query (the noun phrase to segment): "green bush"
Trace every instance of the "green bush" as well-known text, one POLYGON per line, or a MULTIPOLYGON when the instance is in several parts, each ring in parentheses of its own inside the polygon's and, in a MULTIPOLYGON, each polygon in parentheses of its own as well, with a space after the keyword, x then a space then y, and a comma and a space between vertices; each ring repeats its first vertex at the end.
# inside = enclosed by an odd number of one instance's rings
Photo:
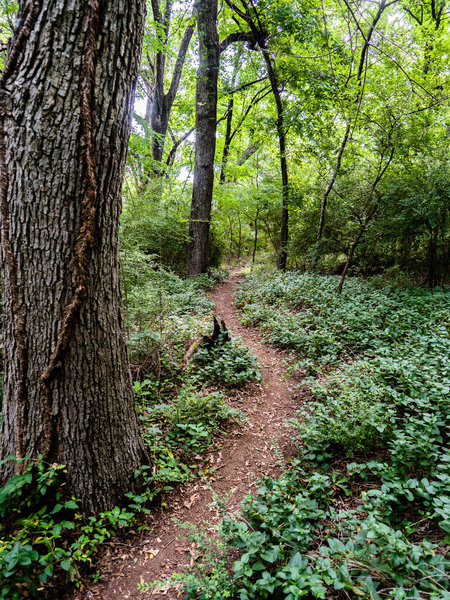
POLYGON ((84 520, 79 513, 79 501, 65 496, 63 483, 65 466, 45 464, 41 457, 35 461, 26 457, 18 462, 24 466, 21 474, 14 475, 0 491, 0 516, 2 520, 0 532, 0 598, 7 600, 20 600, 27 596, 36 597, 39 588, 46 585, 52 577, 64 574, 67 581, 76 582, 79 578, 78 567, 83 564, 90 565, 99 545, 116 533, 119 528, 129 525, 135 516, 134 512, 118 508, 84 520))
POLYGON ((122 263, 124 284, 123 289, 124 309, 129 336, 128 343, 130 359, 135 368, 135 374, 140 378, 154 378, 154 391, 158 397, 166 391, 178 386, 181 380, 183 367, 182 360, 191 341, 200 335, 207 333, 211 320, 210 315, 213 305, 205 293, 225 274, 217 270, 198 278, 185 279, 169 271, 157 267, 153 259, 136 250, 123 253, 122 263))
MULTIPOLYGON (((147 481, 154 496, 170 483, 187 481, 196 474, 192 458, 205 450, 211 445, 214 435, 223 430, 225 424, 244 422, 242 413, 228 406, 223 395, 218 392, 208 393, 196 390, 190 385, 184 385, 179 391, 177 395, 166 403, 160 403, 150 394, 139 399, 140 413, 143 429, 143 437, 149 449, 153 465, 152 472, 147 474, 147 481)), ((141 389, 140 393, 145 395, 145 382, 136 386, 141 389)))
MULTIPOLYGON (((192 192, 191 187, 183 185, 175 179, 156 179, 148 182, 145 192, 137 193, 126 189, 120 230, 120 246, 124 255, 137 251, 147 256, 151 256, 158 266, 175 272, 180 275, 184 275, 186 271, 187 249, 189 238, 189 221, 192 192)), ((220 266, 224 250, 224 244, 213 221, 210 233, 210 266, 216 268, 220 266)))
POLYGON ((444 598, 448 595, 450 563, 439 551, 439 547, 426 540, 415 544, 403 529, 381 522, 378 515, 369 511, 366 515, 353 510, 336 511, 335 504, 340 496, 336 492, 348 491, 345 485, 349 478, 309 473, 296 466, 276 480, 265 479, 256 497, 248 499, 243 508, 242 519, 226 518, 223 524, 224 534, 229 536, 229 545, 241 550, 240 558, 234 563, 235 590, 238 597, 245 600, 275 599, 292 600, 303 596, 317 598, 335 597, 338 590, 363 598, 444 598))
POLYGON ((254 380, 261 381, 261 375, 256 359, 251 354, 247 348, 239 345, 233 340, 229 340, 221 333, 218 339, 210 349, 205 346, 199 348, 195 353, 191 362, 190 368, 191 380, 199 384, 204 384, 236 388, 254 380))
POLYGON ((450 457, 447 446, 450 423, 448 358, 450 349, 448 332, 450 297, 447 291, 408 288, 380 287, 380 281, 350 280, 342 296, 336 297, 337 278, 290 273, 253 276, 237 294, 245 322, 259 324, 268 340, 293 349, 298 358, 290 370, 311 375, 301 383, 310 390, 297 419, 290 421, 298 431, 300 460, 277 479, 265 479, 255 498, 249 497, 243 507, 242 518, 225 518, 223 535, 228 537, 230 547, 240 550, 240 558, 234 564, 234 595, 242 600, 270 598, 284 600, 304 597, 358 597, 370 599, 449 598, 450 566, 444 547, 450 540, 450 457))

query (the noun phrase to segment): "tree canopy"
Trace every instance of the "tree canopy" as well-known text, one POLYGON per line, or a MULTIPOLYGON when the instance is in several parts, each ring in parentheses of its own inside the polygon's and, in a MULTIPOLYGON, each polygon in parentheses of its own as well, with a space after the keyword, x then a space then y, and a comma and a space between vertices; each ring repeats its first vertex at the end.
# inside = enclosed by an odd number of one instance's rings
MULTIPOLYGON (((211 260, 221 252, 234 255, 251 252, 256 236, 258 249, 271 248, 280 266, 300 266, 317 270, 351 268, 366 271, 392 268, 396 265, 419 273, 433 286, 441 279, 448 254, 448 165, 446 140, 448 133, 448 17, 445 0, 424 0, 419 2, 327 0, 320 2, 278 0, 274 2, 238 0, 224 2, 219 8, 217 19, 220 55, 217 89, 216 146, 214 158, 215 183, 211 216, 211 260), (433 188, 433 200, 424 189, 433 188)), ((195 151, 194 84, 198 62, 197 35, 191 28, 200 4, 166 2, 166 13, 171 17, 171 35, 150 13, 136 115, 128 163, 130 175, 126 189, 131 195, 141 193, 145 178, 149 200, 156 195, 180 222, 186 220, 195 151), (174 76, 178 84, 159 166, 155 168, 151 147, 157 134, 143 107, 150 88, 154 95, 159 88, 161 55, 165 66, 165 89, 174 91, 174 76), (164 180, 156 183, 150 173, 158 173, 164 180), (179 74, 181 50, 184 70, 179 74)))

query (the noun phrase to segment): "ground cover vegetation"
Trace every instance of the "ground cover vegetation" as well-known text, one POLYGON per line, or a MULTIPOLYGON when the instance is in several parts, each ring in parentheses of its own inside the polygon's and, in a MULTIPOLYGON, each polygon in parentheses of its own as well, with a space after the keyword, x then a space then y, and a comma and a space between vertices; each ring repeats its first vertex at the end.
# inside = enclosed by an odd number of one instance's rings
POLYGON ((308 399, 291 423, 298 433, 299 456, 278 479, 264 478, 257 493, 244 502, 241 516, 224 518, 221 533, 224 542, 214 550, 226 558, 227 548, 239 548, 240 555, 233 565, 233 577, 228 579, 225 558, 221 570, 191 570, 185 579, 189 598, 220 598, 219 583, 226 579, 228 597, 246 599, 253 598, 348 597, 348 593, 363 598, 445 598, 449 596, 450 482, 448 443, 450 378, 448 373, 450 296, 448 290, 392 287, 377 280, 350 279, 341 297, 336 295, 338 278, 295 273, 263 273, 249 278, 237 295, 244 322, 261 327, 268 342, 293 350, 293 361, 288 370, 309 375, 300 385, 309 390, 308 399))
MULTIPOLYGON (((149 1, 140 70, 137 44, 144 22, 144 2, 115 0, 142 15, 126 28, 136 42, 132 60, 137 89, 122 192, 123 208, 120 233, 121 275, 125 321, 138 421, 148 459, 137 471, 123 507, 95 512, 67 491, 73 468, 42 458, 37 441, 27 462, 18 447, 15 472, 0 493, 0 567, 3 598, 45 593, 52 581, 81 581, 100 544, 116 532, 137 522, 160 491, 194 476, 202 469, 199 457, 222 428, 243 418, 225 404, 228 390, 260 377, 255 360, 235 341, 223 336, 210 352, 201 347, 185 361, 192 340, 211 333, 211 304, 206 294, 221 277, 222 261, 248 260, 254 265, 275 265, 297 272, 251 278, 237 295, 245 324, 260 326, 268 342, 293 351, 291 371, 303 376, 312 396, 292 423, 302 441, 299 461, 278 480, 265 480, 258 496, 245 504, 243 520, 224 522, 224 542, 207 566, 198 563, 187 586, 188 597, 294 598, 304 595, 351 594, 369 597, 447 597, 447 560, 441 546, 449 535, 448 410, 447 406, 448 296, 450 168, 445 140, 448 136, 448 2, 444 0, 322 0, 238 0, 221 3, 162 0, 149 1), (195 126, 209 122, 208 197, 200 199, 195 126), (199 277, 188 279, 196 224, 206 236, 199 277), (226 569, 228 543, 244 550, 231 578, 226 569), (206 71, 203 41, 207 32, 213 53, 206 71), (212 93, 202 98, 195 87, 197 77, 212 93)), ((80 65, 90 69, 103 58, 88 50, 96 35, 94 3, 82 3, 72 16, 90 23, 87 40, 76 45, 84 51, 68 69, 65 50, 55 52, 48 64, 62 69, 43 80, 73 93, 75 110, 63 110, 47 89, 38 95, 50 104, 28 107, 29 89, 42 89, 17 52, 7 61, 9 38, 21 40, 16 49, 48 61, 48 47, 38 42, 67 31, 49 18, 37 18, 45 3, 7 1, 0 6, 1 120, 2 240, 4 307, 2 352, 11 371, 5 387, 3 446, 50 431, 47 392, 38 393, 30 407, 43 406, 20 435, 4 435, 9 409, 22 405, 26 391, 40 389, 40 382, 26 387, 24 347, 32 348, 38 365, 29 376, 38 377, 50 360, 55 381, 98 382, 89 361, 81 368, 70 353, 50 354, 61 343, 59 293, 96 310, 102 285, 90 285, 86 298, 77 297, 68 258, 78 246, 53 247, 49 238, 66 241, 88 232, 86 256, 80 261, 103 282, 118 281, 119 273, 98 277, 96 242, 115 240, 100 214, 87 227, 78 211, 86 187, 89 198, 103 197, 100 182, 110 181, 100 170, 118 160, 114 185, 119 193, 125 156, 127 118, 117 114, 123 133, 113 130, 105 143, 103 109, 79 116, 80 65), (31 307, 38 295, 42 305, 28 322, 27 344, 21 344, 21 312, 14 280, 20 296, 26 288, 31 307), (73 212, 65 216, 68 180, 82 182, 73 212), (70 172, 58 152, 82 137, 70 172), (49 268, 35 281, 26 265, 38 265, 54 251, 49 268), (24 194, 12 193, 7 183, 23 172, 24 194), (56 184, 42 191, 42 202, 33 196, 45 173, 56 184), (17 147, 20 127, 36 136, 17 147), (72 128, 75 134, 51 147, 49 142, 72 128), (52 306, 53 322, 37 326, 52 306), (93 143, 83 132, 89 123, 94 127, 93 143), (52 279, 50 273, 64 273, 64 283, 52 279), (21 210, 43 209, 40 218, 21 210), (57 375, 56 358, 62 362, 64 376, 57 375), (88 179, 92 154, 96 177, 88 179), (29 160, 20 159, 22 149, 30 149, 29 160)), ((84 94, 106 104, 120 84, 108 80, 108 87, 89 88, 84 94)), ((79 394, 65 388, 54 397, 76 407, 79 394)), ((111 231, 117 229, 121 193, 114 194, 111 231)), ((120 383, 122 397, 132 398, 127 375, 120 383)), ((7 453, 2 455, 1 472, 13 473, 7 453)), ((115 284, 114 319, 120 312, 120 295, 115 284)), ((77 347, 73 331, 66 330, 69 350, 77 347)), ((93 396, 94 405, 106 396, 100 386, 93 396)), ((84 314, 72 322, 96 323, 84 314)), ((103 256, 117 255, 117 242, 103 256)), ((124 339, 115 329, 108 341, 124 339)), ((111 303, 107 293, 100 317, 111 303)), ((93 485, 86 471, 85 488, 93 485)), ((90 438, 87 429, 75 437, 90 438)), ((98 43, 101 50, 115 45, 98 43)))

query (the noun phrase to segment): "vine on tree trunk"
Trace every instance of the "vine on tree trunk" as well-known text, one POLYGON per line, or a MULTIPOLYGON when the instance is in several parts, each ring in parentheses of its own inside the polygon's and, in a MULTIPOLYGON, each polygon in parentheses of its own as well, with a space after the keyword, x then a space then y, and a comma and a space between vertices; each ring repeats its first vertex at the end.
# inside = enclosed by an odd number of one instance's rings
POLYGON ((90 254, 94 239, 98 189, 92 132, 93 124, 92 116, 93 112, 95 72, 97 57, 97 46, 96 41, 99 24, 100 0, 89 0, 89 8, 86 37, 81 70, 81 132, 80 161, 83 166, 84 191, 84 198, 81 205, 80 227, 74 247, 74 283, 75 291, 63 310, 61 327, 59 331, 55 348, 51 355, 47 366, 40 376, 40 380, 44 403, 47 424, 42 454, 48 460, 55 449, 56 440, 54 423, 51 418, 51 391, 50 386, 62 364, 62 360, 65 353, 81 307, 86 297, 86 288, 89 276, 90 254))
MULTIPOLYGON (((8 272, 12 306, 14 314, 14 333, 17 350, 19 374, 17 389, 17 419, 16 442, 16 458, 20 459, 24 457, 25 406, 28 394, 26 379, 28 367, 28 349, 25 319, 20 306, 20 292, 18 278, 17 260, 12 247, 10 236, 10 213, 8 201, 9 177, 6 158, 6 137, 4 125, 4 119, 7 109, 7 99, 6 82, 16 67, 24 45, 35 25, 40 4, 38 1, 32 1, 28 13, 22 24, 15 30, 15 38, 0 79, 0 166, 1 170, 0 185, 0 208, 2 224, 1 228, 3 252, 8 272)), ((17 463, 16 468, 19 472, 24 463, 17 463)))

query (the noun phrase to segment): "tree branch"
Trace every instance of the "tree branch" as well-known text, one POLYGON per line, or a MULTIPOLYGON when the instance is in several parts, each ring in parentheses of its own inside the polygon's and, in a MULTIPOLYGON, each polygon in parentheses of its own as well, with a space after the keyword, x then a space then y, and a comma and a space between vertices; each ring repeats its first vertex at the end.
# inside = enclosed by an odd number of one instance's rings
POLYGON ((268 78, 267 74, 266 76, 260 78, 242 85, 228 92, 225 92, 225 95, 230 95, 236 93, 245 89, 255 84, 263 81, 267 79, 268 78))
POLYGON ((178 53, 168 93, 166 95, 166 101, 170 111, 177 93, 187 53, 194 30, 194 26, 192 22, 196 14, 196 7, 194 3, 194 6, 191 17, 191 21, 185 31, 178 53))
POLYGON ((233 32, 228 35, 219 45, 219 52, 222 53, 232 44, 236 42, 246 42, 251 43, 254 45, 257 43, 252 32, 233 32))

